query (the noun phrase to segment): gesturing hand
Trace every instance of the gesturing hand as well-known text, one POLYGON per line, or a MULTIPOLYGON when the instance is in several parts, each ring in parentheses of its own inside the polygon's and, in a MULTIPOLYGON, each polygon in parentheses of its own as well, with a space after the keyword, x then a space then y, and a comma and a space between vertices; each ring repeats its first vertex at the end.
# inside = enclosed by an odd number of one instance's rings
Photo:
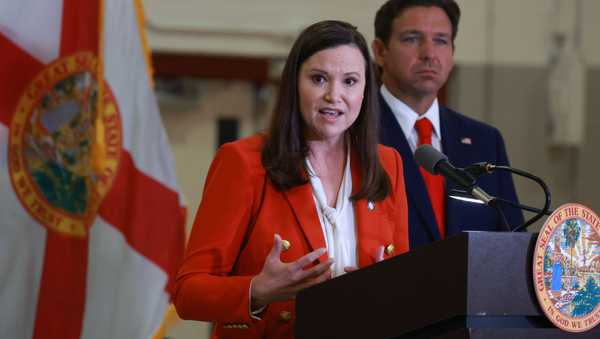
MULTIPOLYGON (((375 262, 380 262, 384 260, 384 246, 380 246, 378 249, 377 254, 375 260, 375 262)), ((344 267, 344 271, 348 273, 351 272, 358 270, 358 268, 356 267, 350 267, 346 266, 348 267, 344 267)))
POLYGON ((301 290, 324 281, 331 277, 330 267, 334 261, 329 259, 312 267, 303 269, 325 253, 327 249, 321 248, 316 250, 305 255, 294 262, 289 263, 285 263, 280 260, 280 256, 282 247, 282 241, 279 235, 275 233, 274 240, 274 244, 266 259, 261 272, 253 278, 251 285, 251 305, 252 309, 257 309, 276 301, 291 299, 301 290))

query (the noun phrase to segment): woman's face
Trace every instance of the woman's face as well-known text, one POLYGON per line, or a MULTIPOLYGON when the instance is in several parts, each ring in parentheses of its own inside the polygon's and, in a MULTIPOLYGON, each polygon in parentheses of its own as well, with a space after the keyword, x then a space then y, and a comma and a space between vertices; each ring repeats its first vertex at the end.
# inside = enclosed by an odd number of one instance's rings
POLYGON ((363 99, 366 80, 365 75, 365 61, 359 49, 353 45, 343 45, 322 50, 312 55, 301 65, 298 77, 298 84, 300 100, 300 109, 305 127, 305 139, 310 140, 319 140, 338 141, 358 117, 363 99))

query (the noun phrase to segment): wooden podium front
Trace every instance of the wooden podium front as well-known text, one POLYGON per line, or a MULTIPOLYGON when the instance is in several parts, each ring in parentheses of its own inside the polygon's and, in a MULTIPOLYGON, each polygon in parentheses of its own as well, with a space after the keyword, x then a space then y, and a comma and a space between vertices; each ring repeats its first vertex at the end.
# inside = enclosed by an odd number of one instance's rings
POLYGON ((581 334, 572 334, 558 329, 549 322, 538 305, 533 288, 532 273, 532 259, 536 236, 528 233, 466 232, 460 235, 428 245, 410 252, 334 279, 302 291, 296 298, 296 339, 341 338, 387 339, 392 338, 464 338, 509 339, 600 338, 600 327, 581 334))

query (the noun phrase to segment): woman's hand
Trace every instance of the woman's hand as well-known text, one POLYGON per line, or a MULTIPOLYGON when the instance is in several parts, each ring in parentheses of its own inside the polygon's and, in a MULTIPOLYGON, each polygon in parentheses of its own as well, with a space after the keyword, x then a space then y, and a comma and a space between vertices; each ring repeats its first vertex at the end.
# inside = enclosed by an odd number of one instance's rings
POLYGON ((321 248, 307 254, 296 261, 289 263, 285 263, 280 260, 280 256, 282 248, 282 241, 279 235, 275 233, 274 240, 274 244, 269 254, 266 259, 261 272, 253 278, 251 285, 251 307, 254 311, 275 301, 292 299, 301 290, 327 280, 331 277, 330 267, 333 262, 330 258, 321 263, 307 269, 303 269, 312 263, 327 252, 325 248, 321 248))
MULTIPOLYGON (((380 262, 384 260, 384 246, 380 246, 377 253, 375 263, 380 262)), ((355 271, 359 268, 357 267, 352 267, 346 266, 348 267, 344 267, 344 271, 347 273, 355 271)))

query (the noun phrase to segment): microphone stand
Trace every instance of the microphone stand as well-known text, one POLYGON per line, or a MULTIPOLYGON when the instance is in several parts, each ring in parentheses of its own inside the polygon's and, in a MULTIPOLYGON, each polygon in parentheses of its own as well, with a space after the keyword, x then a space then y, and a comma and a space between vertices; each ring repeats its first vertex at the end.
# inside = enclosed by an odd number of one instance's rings
POLYGON ((527 206, 515 203, 510 203, 504 199, 495 198, 499 201, 515 207, 530 211, 537 213, 528 220, 514 229, 513 228, 513 233, 528 226, 532 224, 540 219, 545 215, 550 215, 553 211, 550 210, 551 198, 551 194, 549 189, 546 183, 540 178, 530 173, 517 169, 507 166, 500 166, 490 165, 491 171, 496 170, 505 171, 516 174, 523 177, 530 179, 536 182, 543 189, 545 197, 544 205, 542 210, 537 209, 527 206))
POLYGON ((500 204, 504 204, 509 206, 536 213, 536 214, 524 223, 511 230, 514 232, 518 231, 532 224, 540 219, 545 215, 549 215, 553 212, 550 208, 551 200, 551 194, 549 189, 545 182, 540 178, 530 173, 507 166, 498 166, 487 163, 480 163, 464 168, 464 171, 473 176, 477 176, 484 173, 489 174, 496 170, 509 172, 529 179, 534 181, 543 189, 545 197, 544 207, 540 210, 540 209, 532 207, 511 201, 497 197, 494 197, 488 204, 497 209, 501 215, 505 223, 508 224, 504 215, 500 207, 500 204))

